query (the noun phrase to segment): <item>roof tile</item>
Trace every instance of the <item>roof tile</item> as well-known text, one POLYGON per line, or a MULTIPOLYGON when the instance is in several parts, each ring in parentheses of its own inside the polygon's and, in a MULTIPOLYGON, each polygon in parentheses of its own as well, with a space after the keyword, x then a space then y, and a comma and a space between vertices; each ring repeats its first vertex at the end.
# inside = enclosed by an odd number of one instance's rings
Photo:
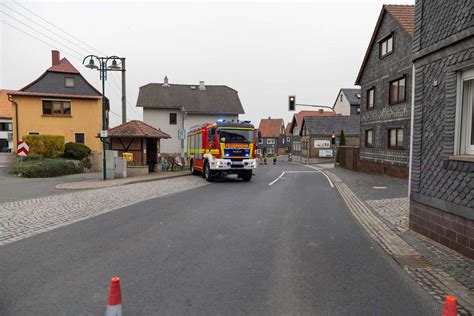
POLYGON ((137 107, 164 109, 181 109, 183 106, 186 112, 213 114, 243 114, 244 111, 238 95, 237 91, 229 87, 222 85, 206 85, 204 90, 200 90, 198 85, 170 84, 166 86, 160 83, 151 83, 144 86, 140 87, 137 103, 137 107))
POLYGON ((108 130, 108 137, 131 137, 154 138, 170 138, 172 137, 168 134, 145 123, 137 120, 133 120, 126 123, 119 125, 108 130))
POLYGON ((12 104, 8 99, 8 94, 12 92, 14 92, 14 90, 0 90, 0 118, 11 119, 13 116, 13 108, 12 104))
POLYGON ((259 126, 259 132, 261 137, 278 137, 280 136, 281 126, 284 124, 283 119, 279 118, 274 119, 270 118, 266 119, 261 119, 259 126))
POLYGON ((59 62, 59 63, 48 68, 47 71, 53 72, 70 73, 79 73, 79 71, 66 59, 68 58, 62 58, 59 62))

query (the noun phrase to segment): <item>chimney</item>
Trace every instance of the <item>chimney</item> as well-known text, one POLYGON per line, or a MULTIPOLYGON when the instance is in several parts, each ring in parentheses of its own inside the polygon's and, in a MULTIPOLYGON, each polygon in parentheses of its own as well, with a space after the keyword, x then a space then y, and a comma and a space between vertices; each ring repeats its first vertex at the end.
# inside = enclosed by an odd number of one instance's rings
POLYGON ((271 119, 271 116, 269 116, 268 119, 271 119))
POLYGON ((163 87, 169 87, 168 78, 169 77, 165 76, 164 79, 163 87))
POLYGON ((324 114, 324 109, 320 109, 318 110, 319 114, 322 114, 320 115, 324 114))
POLYGON ((205 83, 204 81, 199 81, 199 90, 206 90, 205 83))
POLYGON ((58 65, 60 60, 60 52, 56 50, 52 50, 51 54, 52 58, 52 63, 53 67, 54 65, 58 65))

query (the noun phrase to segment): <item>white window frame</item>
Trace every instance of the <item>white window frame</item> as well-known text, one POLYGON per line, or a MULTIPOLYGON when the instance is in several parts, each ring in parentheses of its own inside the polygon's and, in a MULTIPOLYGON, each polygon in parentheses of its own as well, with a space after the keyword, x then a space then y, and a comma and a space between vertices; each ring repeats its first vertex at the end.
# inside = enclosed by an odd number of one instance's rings
POLYGON ((291 141, 291 139, 288 135, 288 137, 286 137, 286 141, 289 142, 291 141))
POLYGON ((455 134, 455 138, 454 155, 474 155, 474 145, 471 145, 471 131, 473 122, 472 121, 472 112, 474 109, 474 68, 473 68, 463 71, 458 74, 457 89, 456 115, 455 134), (472 79, 470 97, 467 101, 467 104, 464 104, 464 82, 472 79))
POLYGON ((261 155, 262 154, 262 150, 261 149, 257 149, 256 151, 257 155, 261 155))
POLYGON ((267 154, 270 154, 271 155, 275 153, 273 148, 267 148, 266 150, 267 154))
POLYGON ((258 144, 263 144, 263 139, 259 138, 261 139, 258 139, 258 144))
POLYGON ((299 127, 295 126, 297 127, 294 127, 293 131, 293 135, 299 135, 299 127))
POLYGON ((274 145, 275 143, 275 139, 271 138, 268 138, 266 143, 268 144, 266 145, 274 145))

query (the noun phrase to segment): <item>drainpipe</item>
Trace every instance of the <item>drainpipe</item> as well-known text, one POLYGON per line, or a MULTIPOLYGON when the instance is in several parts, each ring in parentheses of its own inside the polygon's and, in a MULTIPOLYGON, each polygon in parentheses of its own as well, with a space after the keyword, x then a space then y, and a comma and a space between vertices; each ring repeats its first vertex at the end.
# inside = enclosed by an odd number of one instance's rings
POLYGON ((15 124, 16 142, 17 144, 14 143, 12 148, 13 152, 16 152, 16 148, 19 140, 19 131, 18 124, 19 126, 18 115, 18 104, 12 99, 11 95, 8 95, 8 100, 15 105, 15 124))
POLYGON ((412 64, 412 77, 411 98, 411 109, 410 130, 410 142, 409 163, 409 172, 408 193, 408 197, 411 198, 411 188, 412 172, 413 150, 413 143, 414 121, 414 111, 415 89, 415 67, 413 63, 412 64))

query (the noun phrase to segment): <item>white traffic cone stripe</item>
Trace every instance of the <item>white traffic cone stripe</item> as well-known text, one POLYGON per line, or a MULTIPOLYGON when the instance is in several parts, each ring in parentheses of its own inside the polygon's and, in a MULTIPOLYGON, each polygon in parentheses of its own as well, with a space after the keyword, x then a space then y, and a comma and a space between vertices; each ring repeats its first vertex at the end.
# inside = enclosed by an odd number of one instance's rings
POLYGON ((107 305, 106 316, 122 316, 122 304, 117 304, 119 305, 107 305))

